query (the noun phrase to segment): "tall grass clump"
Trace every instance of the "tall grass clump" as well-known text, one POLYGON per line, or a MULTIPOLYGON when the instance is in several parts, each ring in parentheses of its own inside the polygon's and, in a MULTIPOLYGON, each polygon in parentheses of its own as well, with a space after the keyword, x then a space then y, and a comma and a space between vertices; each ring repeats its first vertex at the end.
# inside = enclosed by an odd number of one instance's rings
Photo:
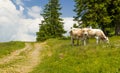
POLYGON ((110 44, 103 43, 97 44, 99 45, 95 44, 95 40, 90 40, 89 44, 86 45, 88 46, 81 46, 83 45, 75 46, 71 46, 70 44, 70 40, 66 40, 50 39, 46 41, 45 49, 42 52, 43 56, 44 54, 42 61, 41 59, 41 63, 30 73, 120 73, 120 41, 120 37, 110 37, 110 44))
POLYGON ((3 56, 7 55, 16 50, 23 48, 25 45, 25 43, 23 42, 19 42, 15 41, 17 42, 8 42, 0 43, 0 58, 4 57, 3 56))

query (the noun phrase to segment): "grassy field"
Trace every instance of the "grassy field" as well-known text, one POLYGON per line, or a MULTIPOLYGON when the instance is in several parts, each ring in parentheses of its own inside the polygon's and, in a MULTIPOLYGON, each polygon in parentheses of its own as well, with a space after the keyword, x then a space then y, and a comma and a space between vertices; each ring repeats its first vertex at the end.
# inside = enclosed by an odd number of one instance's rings
POLYGON ((115 37, 110 37, 110 44, 100 43, 102 44, 97 45, 95 44, 95 40, 90 40, 89 44, 86 46, 78 45, 80 46, 71 46, 70 44, 70 40, 64 40, 52 39, 48 40, 43 44, 44 48, 44 50, 42 52, 43 60, 42 58, 41 63, 30 73, 120 73, 120 37, 119 37, 113 36, 115 37))
POLYGON ((24 42, 7 42, 3 43, 0 43, 0 58, 4 57, 5 56, 18 49, 20 49, 24 47, 25 46, 24 42))

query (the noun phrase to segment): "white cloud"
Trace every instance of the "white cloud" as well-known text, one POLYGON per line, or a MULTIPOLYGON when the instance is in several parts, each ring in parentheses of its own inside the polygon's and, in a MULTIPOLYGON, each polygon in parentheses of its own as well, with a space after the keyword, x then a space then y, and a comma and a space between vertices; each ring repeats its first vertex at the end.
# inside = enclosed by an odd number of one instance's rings
POLYGON ((17 0, 20 8, 21 9, 17 10, 15 5, 13 4, 11 0, 0 0, 0 42, 11 41, 15 40, 24 41, 35 41, 36 37, 35 34, 38 30, 39 29, 38 24, 40 23, 41 19, 39 18, 29 19, 31 18, 24 18, 24 13, 23 15, 24 8, 21 4, 20 2, 22 1, 20 0, 19 1, 17 0))
POLYGON ((37 6, 34 6, 28 9, 28 15, 32 17, 33 18, 40 18, 40 12, 43 10, 41 8, 37 6))
POLYGON ((20 27, 17 31, 17 32, 12 38, 12 40, 16 40, 27 41, 35 41, 36 39, 36 33, 39 29, 39 25, 37 24, 39 24, 41 20, 39 19, 21 19, 20 23, 21 22, 22 23, 20 27))
MULTIPOLYGON (((17 3, 19 7, 19 10, 16 9, 16 7, 11 0, 0 0, 0 42, 11 41, 15 40, 22 41, 35 41, 36 37, 36 32, 38 31, 39 27, 39 25, 38 25, 41 21, 43 19, 40 15, 40 12, 43 10, 40 7, 36 6, 34 6, 30 8, 24 8, 22 1, 23 0, 16 0, 17 3), (25 9, 28 9, 28 15, 32 17, 33 18, 25 18, 25 15, 23 13, 25 9)), ((62 19, 64 19, 64 28, 67 32, 66 36, 67 35, 68 35, 71 27, 72 27, 75 22, 74 22, 72 17, 67 17, 62 19)))
POLYGON ((23 13, 24 9, 24 7, 20 5, 19 8, 20 6, 20 12, 23 13))
POLYGON ((24 5, 22 1, 23 0, 15 0, 16 4, 19 5, 24 5))
POLYGON ((74 23, 76 23, 75 20, 74 22, 72 17, 67 17, 62 19, 64 19, 64 29, 68 32, 64 35, 69 35, 69 32, 74 23))

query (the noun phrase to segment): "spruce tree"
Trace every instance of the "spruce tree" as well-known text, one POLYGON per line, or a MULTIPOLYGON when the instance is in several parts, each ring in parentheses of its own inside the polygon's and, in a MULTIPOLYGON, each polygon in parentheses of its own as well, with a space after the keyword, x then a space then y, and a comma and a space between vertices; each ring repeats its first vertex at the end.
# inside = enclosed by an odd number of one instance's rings
POLYGON ((44 19, 40 25, 39 32, 37 32, 37 39, 36 37, 37 41, 41 41, 51 38, 57 38, 62 37, 65 32, 65 30, 63 28, 63 21, 62 23, 63 19, 61 18, 60 17, 61 13, 60 12, 61 8, 59 2, 59 0, 49 0, 48 4, 45 5, 45 9, 44 9, 42 14, 40 15, 42 15, 44 19))

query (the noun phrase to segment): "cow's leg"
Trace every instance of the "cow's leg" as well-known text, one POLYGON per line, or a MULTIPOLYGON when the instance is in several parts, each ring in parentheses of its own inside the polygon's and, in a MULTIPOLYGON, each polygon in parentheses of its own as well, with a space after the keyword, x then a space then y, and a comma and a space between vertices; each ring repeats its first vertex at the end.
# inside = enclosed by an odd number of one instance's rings
POLYGON ((74 40, 71 36, 71 45, 74 46, 74 40))
POLYGON ((77 38, 77 47, 79 44, 79 38, 77 38))
POLYGON ((81 41, 81 45, 83 45, 83 39, 81 37, 80 43, 81 41))
POLYGON ((87 38, 84 38, 83 41, 84 46, 86 46, 87 42, 87 38))
POLYGON ((83 38, 81 38, 82 45, 86 46, 84 45, 86 45, 86 40, 83 38))
POLYGON ((99 39, 100 41, 99 37, 96 37, 96 44, 99 44, 99 39))
POLYGON ((84 39, 84 46, 88 45, 87 44, 87 39, 84 39))
POLYGON ((86 40, 84 40, 84 46, 86 46, 86 40))
POLYGON ((96 41, 97 45, 99 41, 97 38, 96 41))
POLYGON ((83 45, 83 39, 81 38, 79 38, 80 45, 83 45))

